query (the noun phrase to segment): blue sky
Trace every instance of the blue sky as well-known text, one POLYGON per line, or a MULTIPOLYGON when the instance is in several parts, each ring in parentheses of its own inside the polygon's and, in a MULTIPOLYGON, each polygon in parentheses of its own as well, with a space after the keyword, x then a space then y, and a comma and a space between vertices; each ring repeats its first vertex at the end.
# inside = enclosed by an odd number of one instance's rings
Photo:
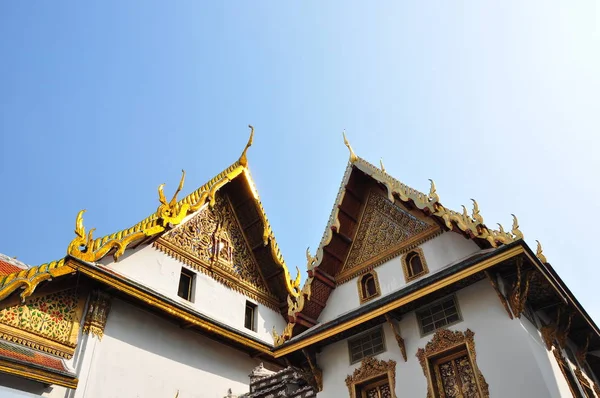
POLYGON ((86 207, 85 226, 97 228, 97 236, 123 229, 154 212, 158 204, 156 187, 165 181, 167 196, 176 188, 182 167, 187 173, 185 195, 236 160, 247 140, 249 122, 256 127, 254 144, 249 153, 250 168, 288 265, 304 267, 306 247, 317 248, 349 156, 340 135, 344 128, 357 154, 376 164, 382 156, 388 172, 412 187, 427 191, 429 177, 435 180, 443 204, 456 210, 476 197, 487 224, 511 224, 510 212, 517 214, 527 242, 534 248, 536 238, 543 243, 546 256, 595 320, 600 321, 597 287, 600 274, 595 257, 596 229, 600 223, 598 133, 600 122, 600 9, 596 1, 553 1, 457 2, 377 2, 376 6, 355 2, 197 2, 110 1, 82 4, 78 2, 0 2, 0 179, 3 185, 0 251, 34 265, 63 257, 72 237, 76 212, 86 207))

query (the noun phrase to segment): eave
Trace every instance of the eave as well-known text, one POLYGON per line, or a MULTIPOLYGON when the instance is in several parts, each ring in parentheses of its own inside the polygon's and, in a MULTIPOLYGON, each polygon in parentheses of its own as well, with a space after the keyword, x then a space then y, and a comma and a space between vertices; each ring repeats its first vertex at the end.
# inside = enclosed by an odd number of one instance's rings
POLYGON ((254 354, 272 354, 272 345, 265 343, 254 337, 244 333, 209 317, 168 297, 156 292, 145 286, 124 278, 117 274, 110 271, 106 268, 74 258, 68 258, 67 262, 70 267, 93 280, 118 291, 158 311, 176 319, 187 328, 194 327, 208 335, 224 341, 235 347, 248 349, 254 354))
POLYGON ((76 389, 78 384, 78 379, 75 375, 66 373, 64 374, 52 371, 39 367, 32 366, 18 361, 11 361, 0 359, 0 372, 28 379, 45 384, 62 386, 72 389, 76 389))

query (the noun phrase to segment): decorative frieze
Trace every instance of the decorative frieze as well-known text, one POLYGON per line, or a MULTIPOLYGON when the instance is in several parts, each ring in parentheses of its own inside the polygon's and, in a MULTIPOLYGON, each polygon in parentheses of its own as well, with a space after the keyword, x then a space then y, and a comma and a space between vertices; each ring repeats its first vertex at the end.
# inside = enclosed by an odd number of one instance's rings
POLYGON ((100 291, 93 291, 91 295, 83 328, 84 333, 95 335, 100 340, 102 339, 108 315, 110 310, 111 304, 110 296, 100 291))
POLYGON ((73 355, 77 340, 84 302, 78 295, 76 289, 70 289, 45 295, 40 295, 29 300, 24 304, 9 307, 0 311, 0 337, 7 340, 69 359, 73 355))

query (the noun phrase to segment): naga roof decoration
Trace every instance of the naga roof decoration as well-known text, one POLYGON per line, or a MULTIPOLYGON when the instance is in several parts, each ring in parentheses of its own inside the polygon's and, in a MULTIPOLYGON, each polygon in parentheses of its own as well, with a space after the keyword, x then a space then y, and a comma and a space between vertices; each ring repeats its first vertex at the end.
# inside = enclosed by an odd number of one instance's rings
MULTIPOLYGON (((157 235, 180 224, 185 217, 199 210, 205 205, 214 206, 217 191, 242 173, 246 180, 256 202, 264 226, 263 235, 263 243, 266 247, 270 242, 270 250, 275 261, 283 270, 288 294, 292 297, 298 297, 300 293, 300 274, 297 268, 297 278, 292 279, 274 236, 273 232, 266 216, 255 186, 248 169, 247 150, 253 144, 254 128, 250 126, 250 137, 239 159, 234 163, 195 191, 178 201, 177 196, 183 187, 186 172, 182 170, 182 176, 178 188, 170 201, 166 200, 163 189, 165 184, 158 186, 158 192, 160 205, 154 213, 131 227, 100 238, 93 238, 94 228, 86 232, 83 221, 83 209, 76 216, 75 237, 68 246, 66 255, 88 262, 97 262, 111 253, 115 261, 129 248, 135 244, 157 235)), ((24 289, 20 296, 23 301, 31 295, 40 282, 59 276, 74 272, 73 268, 65 264, 65 257, 63 259, 9 274, 0 278, 0 301, 20 287, 24 289)))
POLYGON ((430 189, 427 195, 404 184, 386 173, 382 161, 380 169, 356 155, 344 132, 343 136, 344 142, 349 151, 349 163, 347 167, 323 236, 315 255, 311 255, 308 248, 306 253, 308 277, 302 289, 302 294, 295 297, 288 297, 288 317, 290 321, 280 336, 274 329, 272 333, 276 346, 282 344, 293 336, 295 321, 304 308, 305 304, 311 299, 312 287, 316 268, 321 264, 324 256, 324 249, 332 240, 334 233, 339 232, 340 226, 339 214, 341 205, 347 192, 345 187, 354 168, 358 169, 378 182, 386 188, 388 199, 392 202, 398 199, 403 203, 408 203, 414 206, 425 214, 437 218, 449 230, 463 233, 470 238, 486 242, 490 246, 494 248, 524 238, 520 230, 517 217, 513 214, 513 224, 510 232, 506 231, 500 223, 498 230, 488 228, 485 224, 476 200, 472 199, 473 209, 471 214, 462 205, 462 212, 456 212, 441 205, 434 181, 430 179, 430 189))

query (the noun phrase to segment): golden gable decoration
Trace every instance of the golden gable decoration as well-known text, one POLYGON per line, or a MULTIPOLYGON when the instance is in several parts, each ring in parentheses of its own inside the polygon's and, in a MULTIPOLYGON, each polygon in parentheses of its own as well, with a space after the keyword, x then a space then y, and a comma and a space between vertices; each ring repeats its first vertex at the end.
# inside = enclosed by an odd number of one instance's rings
POLYGON ((426 240, 441 232, 439 227, 428 223, 412 215, 381 195, 371 192, 367 200, 363 214, 361 218, 357 233, 342 272, 338 277, 338 282, 342 283, 370 270, 402 252, 409 250, 426 240))
POLYGON ((27 303, 6 308, 0 311, 0 338, 21 344, 69 359, 72 357, 76 345, 84 303, 83 298, 77 295, 76 289, 69 289, 43 296, 39 296, 29 300, 27 303))
POLYGON ((111 297, 104 293, 96 290, 92 292, 88 306, 88 308, 83 327, 83 332, 95 336, 100 340, 102 339, 107 319, 111 306, 111 297))
POLYGON ((228 197, 221 195, 216 195, 214 207, 207 206, 201 210, 189 220, 164 235, 154 243, 155 247, 189 265, 193 268, 210 276, 227 286, 241 292, 273 308, 278 308, 277 300, 269 291, 236 217, 228 197))

